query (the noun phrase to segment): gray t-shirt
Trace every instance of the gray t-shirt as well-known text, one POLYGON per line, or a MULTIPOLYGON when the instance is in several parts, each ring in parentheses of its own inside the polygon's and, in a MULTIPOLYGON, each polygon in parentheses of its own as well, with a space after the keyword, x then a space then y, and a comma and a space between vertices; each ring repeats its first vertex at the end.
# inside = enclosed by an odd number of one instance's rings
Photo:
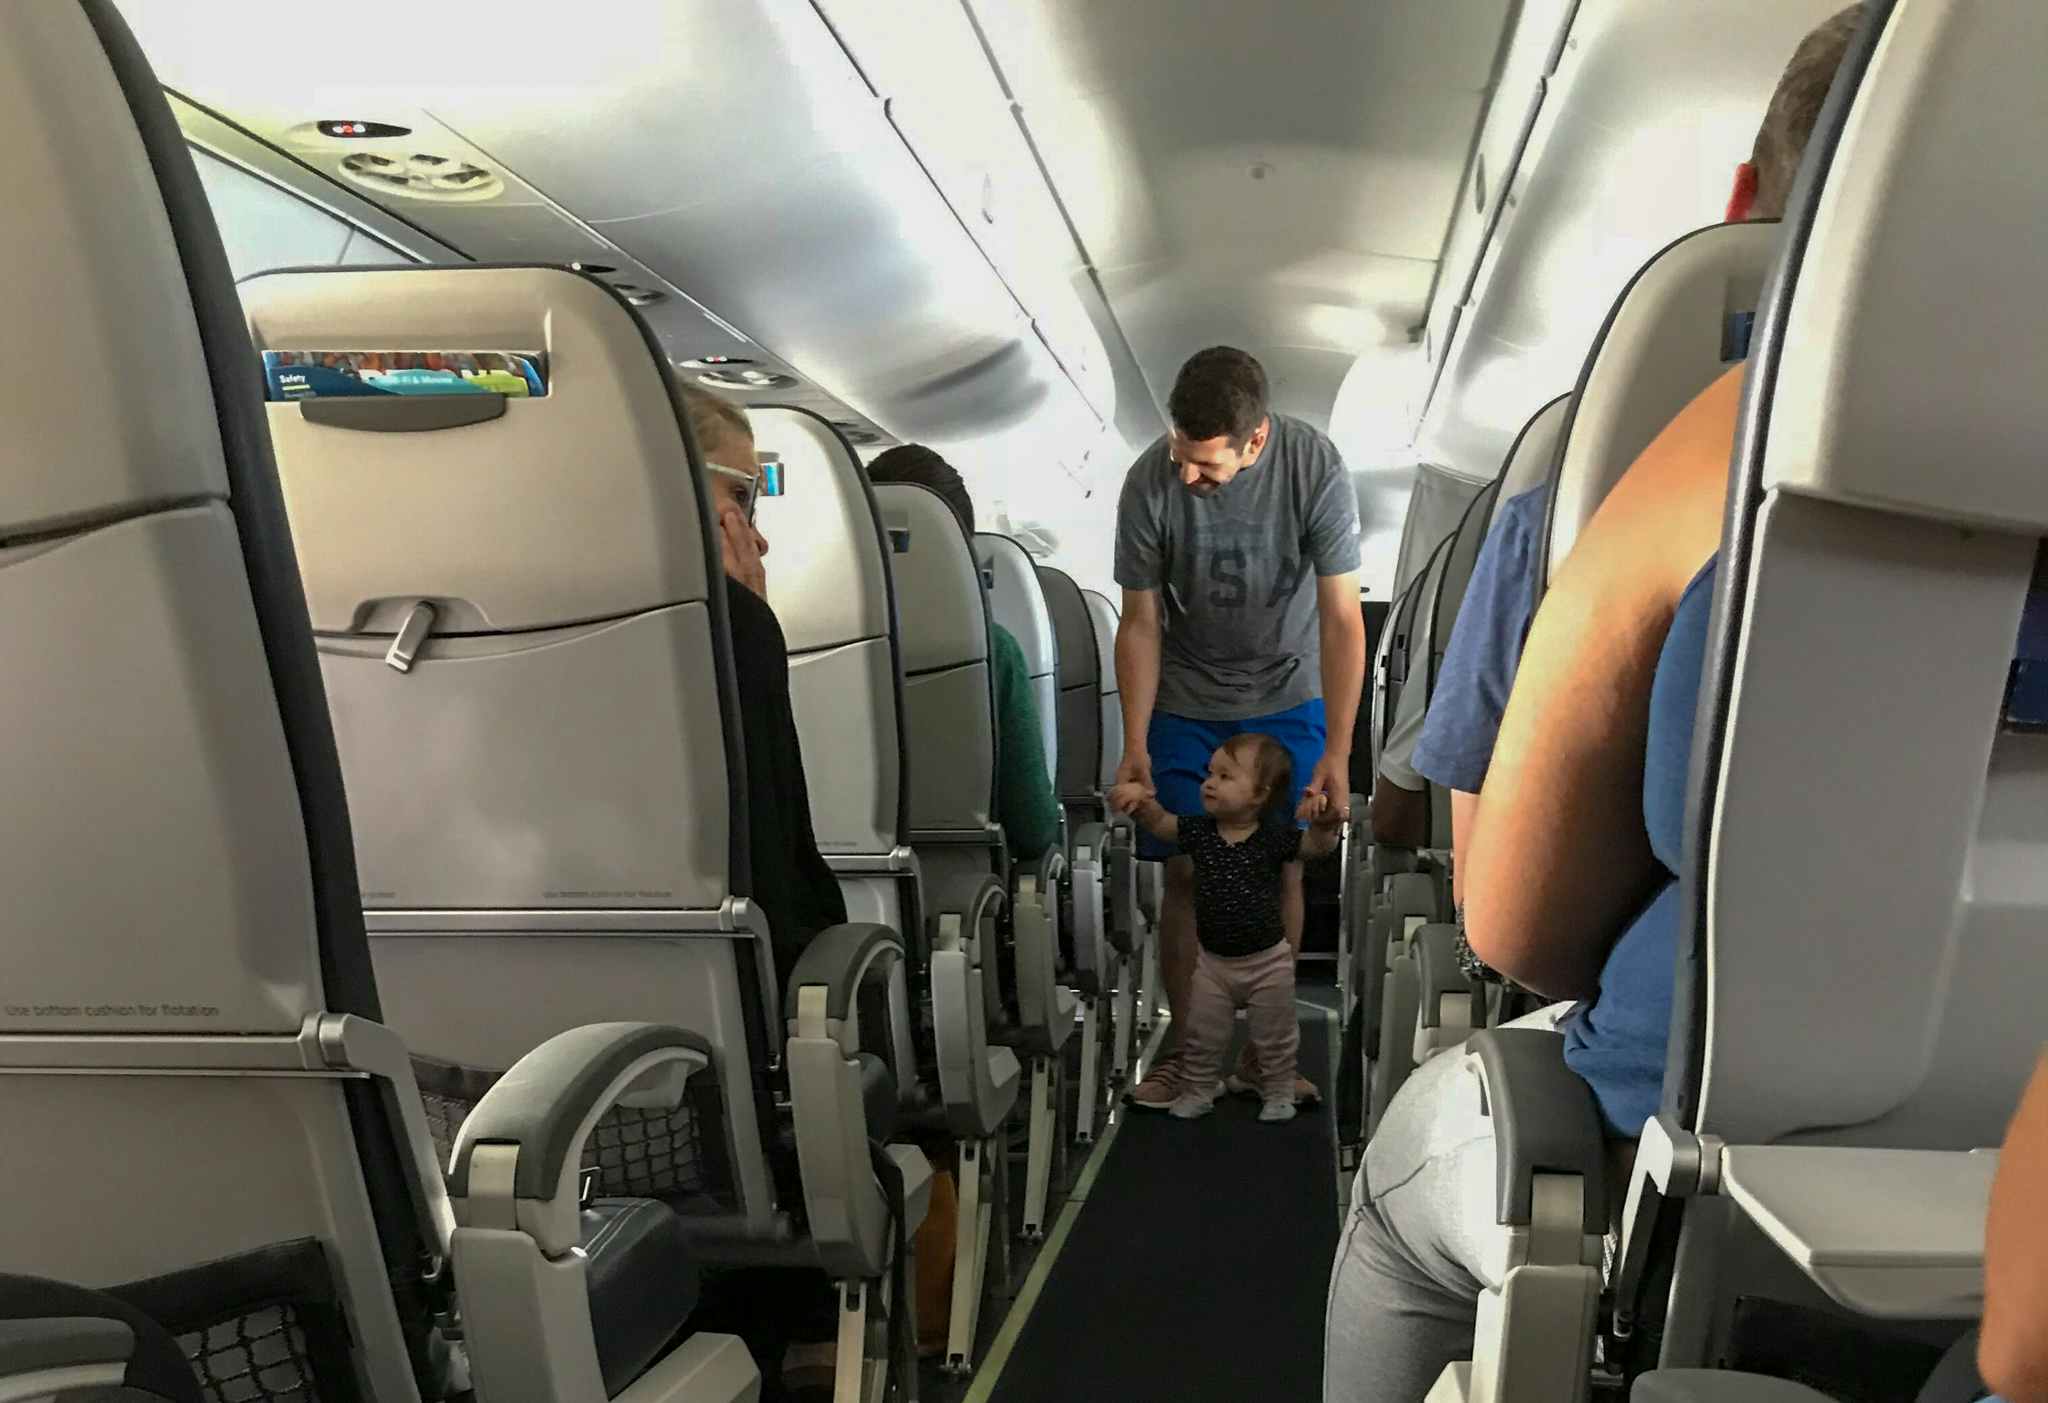
POLYGON ((1258 461, 1210 498, 1198 497, 1184 488, 1163 437, 1139 456, 1126 477, 1118 509, 1115 579, 1122 588, 1160 591, 1165 614, 1158 710, 1201 720, 1242 720, 1287 710, 1321 694, 1316 577, 1351 573, 1360 566, 1356 494, 1337 449, 1327 437, 1304 422, 1274 413, 1268 444, 1258 461))

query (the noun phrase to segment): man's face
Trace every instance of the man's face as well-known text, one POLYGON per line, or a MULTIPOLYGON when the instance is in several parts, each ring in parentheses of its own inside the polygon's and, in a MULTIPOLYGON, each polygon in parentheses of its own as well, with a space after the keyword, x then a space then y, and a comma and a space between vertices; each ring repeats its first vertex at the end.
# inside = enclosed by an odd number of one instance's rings
POLYGON ((1214 495, 1259 458, 1269 437, 1270 419, 1262 421, 1245 442, 1240 445, 1227 435, 1201 440, 1190 439, 1176 427, 1169 430, 1168 447, 1182 484, 1191 494, 1205 498, 1214 495))

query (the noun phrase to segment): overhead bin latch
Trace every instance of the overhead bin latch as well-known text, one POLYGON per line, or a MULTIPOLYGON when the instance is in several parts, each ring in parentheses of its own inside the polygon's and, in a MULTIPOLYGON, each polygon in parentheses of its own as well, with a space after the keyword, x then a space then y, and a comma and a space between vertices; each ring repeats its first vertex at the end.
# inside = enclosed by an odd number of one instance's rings
POLYGON ((429 601, 421 600, 414 604, 385 655, 385 664, 402 673, 410 672, 418 652, 429 636, 437 617, 437 611, 429 601))

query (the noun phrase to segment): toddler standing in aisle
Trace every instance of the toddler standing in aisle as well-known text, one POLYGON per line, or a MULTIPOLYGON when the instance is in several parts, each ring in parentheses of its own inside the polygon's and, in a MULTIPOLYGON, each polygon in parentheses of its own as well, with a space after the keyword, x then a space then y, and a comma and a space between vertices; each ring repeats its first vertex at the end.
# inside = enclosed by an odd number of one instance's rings
POLYGON ((1323 856, 1335 848, 1342 819, 1324 796, 1308 796, 1297 815, 1285 809, 1292 790, 1292 762, 1287 748, 1268 735, 1242 732, 1214 751, 1201 792, 1203 815, 1172 816, 1140 785, 1125 783, 1111 791, 1111 805, 1192 860, 1196 876, 1195 909, 1199 953, 1182 1040, 1186 1088, 1169 1109, 1176 1118, 1193 1119, 1211 1112, 1238 1008, 1244 1007, 1261 1082, 1261 1122, 1293 1120, 1299 1032, 1295 1008, 1295 953, 1286 939, 1280 909, 1282 869, 1293 860, 1323 856))

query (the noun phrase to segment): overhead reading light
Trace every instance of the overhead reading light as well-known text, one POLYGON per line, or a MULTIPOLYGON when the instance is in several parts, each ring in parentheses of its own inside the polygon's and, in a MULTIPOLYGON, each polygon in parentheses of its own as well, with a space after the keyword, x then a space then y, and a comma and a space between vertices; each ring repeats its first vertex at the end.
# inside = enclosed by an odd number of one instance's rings
POLYGON ((432 153, 388 154, 368 150, 352 152, 340 161, 340 173, 352 183, 384 195, 443 202, 474 202, 492 198, 504 192, 504 182, 499 176, 471 162, 432 153))
POLYGON ((750 358, 717 354, 708 354, 678 362, 681 368, 704 370, 730 366, 745 366, 755 364, 750 358))
POLYGON ((580 261, 573 262, 569 265, 572 270, 592 276, 600 277, 617 273, 616 267, 606 264, 580 261))
POLYGON ((316 129, 324 136, 339 139, 386 139, 411 135, 411 128, 380 122, 353 120, 322 120, 315 123, 316 129))
POLYGON ((728 370, 716 369, 698 375, 700 383, 716 388, 755 392, 792 387, 799 383, 795 376, 755 369, 728 370))
POLYGON ((856 421, 832 421, 834 427, 851 443, 858 446, 866 446, 881 442, 881 435, 858 422, 856 421))

